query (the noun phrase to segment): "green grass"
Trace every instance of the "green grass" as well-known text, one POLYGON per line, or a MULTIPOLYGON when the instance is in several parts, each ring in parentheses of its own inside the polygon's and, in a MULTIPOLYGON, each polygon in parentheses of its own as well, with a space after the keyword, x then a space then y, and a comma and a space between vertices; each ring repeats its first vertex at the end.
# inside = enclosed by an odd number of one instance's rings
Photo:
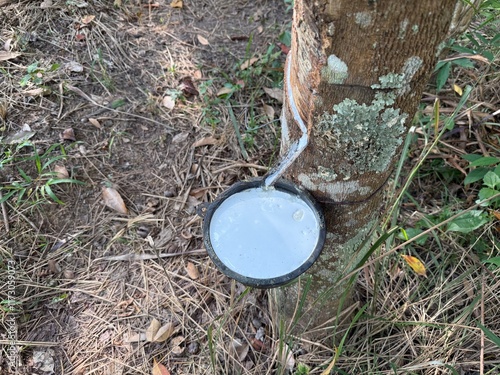
POLYGON ((17 177, 1 187, 3 194, 0 204, 10 200, 17 206, 25 204, 32 206, 52 202, 63 204, 63 202, 56 194, 56 186, 64 184, 85 184, 73 178, 69 178, 59 177, 58 173, 52 170, 55 165, 66 160, 67 157, 64 145, 57 143, 53 144, 42 154, 40 154, 35 144, 28 140, 15 145, 3 145, 2 153, 0 156, 0 170, 9 167, 17 170, 17 177))

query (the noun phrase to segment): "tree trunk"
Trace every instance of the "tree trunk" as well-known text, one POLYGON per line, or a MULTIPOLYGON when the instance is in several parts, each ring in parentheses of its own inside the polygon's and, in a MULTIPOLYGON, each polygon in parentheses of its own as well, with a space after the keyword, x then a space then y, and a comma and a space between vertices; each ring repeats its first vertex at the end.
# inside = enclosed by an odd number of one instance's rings
MULTIPOLYGON (((450 26, 455 7, 456 0, 391 1, 387 0, 295 0, 291 47, 285 71, 285 86, 290 88, 292 99, 286 89, 282 121, 282 151, 286 152, 292 141, 301 136, 296 115, 300 116, 309 131, 309 145, 289 169, 286 177, 310 191, 323 205, 327 229, 327 240, 321 256, 308 273, 313 279, 308 295, 309 305, 331 287, 338 278, 350 270, 364 254, 358 250, 377 221, 382 204, 382 191, 392 171, 408 129, 411 123, 450 26)), ((296 306, 299 290, 296 285, 278 290, 280 308, 289 318, 296 306)), ((313 322, 321 323, 335 316, 342 287, 338 286, 328 298, 313 322)))

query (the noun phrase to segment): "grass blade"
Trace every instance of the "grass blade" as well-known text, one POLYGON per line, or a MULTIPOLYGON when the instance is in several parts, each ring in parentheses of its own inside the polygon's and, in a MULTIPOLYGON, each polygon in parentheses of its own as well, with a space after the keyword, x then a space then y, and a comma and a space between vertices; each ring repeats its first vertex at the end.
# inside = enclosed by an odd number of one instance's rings
POLYGON ((245 148, 244 143, 241 137, 241 134, 239 129, 239 125, 233 111, 232 107, 230 103, 229 102, 227 107, 229 112, 229 113, 237 138, 241 151, 242 155, 245 160, 248 160, 248 154, 245 148))
POLYGON ((493 343, 499 347, 500 347, 500 338, 485 326, 484 326, 478 322, 476 324, 493 343))

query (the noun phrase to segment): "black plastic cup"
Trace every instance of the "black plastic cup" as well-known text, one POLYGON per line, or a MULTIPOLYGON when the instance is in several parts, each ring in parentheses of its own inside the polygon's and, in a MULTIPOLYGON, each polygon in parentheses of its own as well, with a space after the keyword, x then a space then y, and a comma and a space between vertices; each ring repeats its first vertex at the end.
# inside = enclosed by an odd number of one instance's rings
MULTIPOLYGON (((309 193, 290 182, 282 179, 278 181, 270 188, 265 188, 263 178, 254 180, 236 183, 217 198, 214 202, 200 206, 197 211, 203 218, 203 230, 204 244, 211 259, 222 273, 246 285, 259 288, 271 288, 280 286, 290 282, 309 269, 319 256, 323 247, 326 234, 324 217, 320 206, 309 193), (282 210, 289 212, 294 206, 306 207, 308 218, 308 223, 313 222, 315 227, 309 231, 302 231, 306 235, 310 235, 309 240, 315 246, 301 254, 290 241, 301 236, 296 233, 300 224, 290 220, 291 224, 285 228, 278 216, 272 218, 271 223, 265 222, 259 225, 265 225, 263 232, 273 236, 273 243, 277 242, 276 238, 283 239, 282 248, 277 250, 276 245, 268 247, 263 254, 262 248, 256 252, 257 245, 252 242, 252 238, 260 234, 253 232, 249 239, 246 225, 236 222, 231 230, 247 234, 246 243, 221 244, 215 237, 217 233, 212 233, 212 222, 215 214, 218 221, 225 220, 223 212, 231 209, 232 201, 241 197, 250 197, 249 193, 254 196, 251 200, 252 207, 247 204, 247 210, 242 203, 238 207, 237 216, 247 223, 260 222, 261 215, 255 215, 254 205, 261 199, 255 195, 265 196, 271 189, 273 195, 279 195, 281 203, 291 201, 288 211, 286 207, 282 210), (272 222, 276 223, 279 228, 275 230, 272 222), (235 259, 239 261, 236 265, 231 263, 235 259), (255 273, 257 267, 261 271, 255 273), (289 260, 293 265, 286 264, 289 260), (261 273, 263 266, 266 270, 261 273)), ((271 217, 274 215, 266 213, 261 216, 271 217)), ((261 239, 258 246, 261 246, 263 240, 261 239)))

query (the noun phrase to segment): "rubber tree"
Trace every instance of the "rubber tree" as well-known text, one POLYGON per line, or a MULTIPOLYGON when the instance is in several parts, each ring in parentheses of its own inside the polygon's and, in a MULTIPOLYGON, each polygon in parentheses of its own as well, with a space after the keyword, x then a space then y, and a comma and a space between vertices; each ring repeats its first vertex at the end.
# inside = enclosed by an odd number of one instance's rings
MULTIPOLYGON (((327 239, 321 256, 308 272, 312 280, 307 299, 310 303, 334 285, 334 281, 351 269, 364 253, 358 251, 376 223, 383 204, 383 190, 400 155, 400 150, 445 40, 451 28, 458 28, 458 18, 454 14, 457 0, 399 0, 295 0, 292 28, 292 43, 285 70, 285 100, 282 117, 282 155, 286 154, 295 141, 302 136, 301 127, 306 127, 309 140, 306 148, 287 170, 286 177, 309 191, 322 203, 327 227, 327 239)), ((334 288, 315 319, 317 324, 336 315, 338 299, 343 290, 341 285, 334 288)), ((278 290, 278 301, 287 316, 293 313, 300 290, 296 285, 278 290)))

